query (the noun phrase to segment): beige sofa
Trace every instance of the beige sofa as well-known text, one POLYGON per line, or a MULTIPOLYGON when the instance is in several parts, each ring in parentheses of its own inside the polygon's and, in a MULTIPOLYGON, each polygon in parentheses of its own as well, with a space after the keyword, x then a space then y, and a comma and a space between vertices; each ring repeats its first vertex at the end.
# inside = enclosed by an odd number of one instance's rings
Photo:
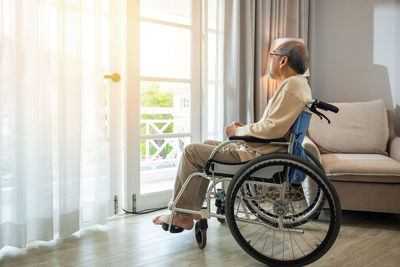
POLYGON ((339 107, 339 114, 325 113, 331 120, 331 124, 327 124, 325 120, 321 120, 314 114, 309 125, 308 135, 304 141, 303 146, 317 157, 323 165, 327 175, 333 183, 339 195, 343 210, 354 210, 395 213, 400 213, 400 137, 394 136, 392 112, 386 110, 384 102, 380 100, 375 101, 351 103, 333 103, 339 107))

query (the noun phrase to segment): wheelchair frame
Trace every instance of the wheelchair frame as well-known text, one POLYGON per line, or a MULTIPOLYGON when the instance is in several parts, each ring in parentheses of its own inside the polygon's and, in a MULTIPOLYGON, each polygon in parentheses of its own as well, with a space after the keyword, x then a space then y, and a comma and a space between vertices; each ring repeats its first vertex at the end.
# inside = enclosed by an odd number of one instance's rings
MULTIPOLYGON (((235 164, 230 164, 237 169, 230 174, 215 173, 212 160, 217 152, 228 144, 246 141, 244 137, 235 137, 223 142, 217 146, 210 155, 205 169, 201 172, 196 172, 189 175, 171 206, 171 212, 168 229, 170 232, 175 212, 178 212, 197 215, 201 216, 201 221, 196 223, 196 228, 195 233, 197 242, 200 248, 204 248, 206 243, 207 218, 215 217, 221 222, 227 219, 227 215, 211 212, 211 197, 218 198, 217 190, 216 186, 221 182, 232 181, 234 173, 238 172, 247 162, 235 164), (190 181, 196 177, 202 179, 206 179, 211 182, 207 189, 206 198, 206 206, 199 211, 175 207, 190 181), (198 235, 201 229, 201 236, 198 235), (198 230, 198 223, 200 228, 198 230)), ((301 225, 303 221, 308 221, 317 209, 322 209, 324 195, 321 190, 316 197, 317 201, 312 202, 312 206, 305 216, 300 218, 301 222, 296 222, 291 227, 291 223, 284 224, 283 220, 285 215, 274 215, 278 217, 273 219, 270 218, 266 221, 275 220, 274 225, 277 225, 277 227, 263 221, 252 221, 244 208, 246 218, 235 218, 236 221, 264 226, 274 230, 291 233, 304 233, 303 229, 294 228, 299 224, 301 225)), ((300 134, 297 135, 291 131, 288 141, 284 139, 277 139, 267 140, 254 138, 253 142, 267 143, 272 145, 287 146, 287 150, 286 154, 293 155, 294 146, 300 134)), ((328 118, 316 109, 319 108, 330 111, 337 112, 338 110, 336 107, 318 100, 309 100, 306 105, 312 113, 316 113, 322 120, 322 116, 330 122, 328 118), (312 107, 308 107, 309 103, 312 107)), ((340 226, 341 215, 337 215, 335 223, 339 223, 339 226, 335 226, 336 230, 334 238, 329 238, 329 243, 326 247, 318 248, 318 252, 312 251, 313 256, 307 255, 306 262, 310 263, 323 255, 330 247, 336 239, 340 226)), ((289 185, 289 171, 287 169, 283 182, 277 185, 273 183, 273 187, 278 187, 280 190, 278 202, 285 203, 285 193, 289 185)), ((336 192, 331 197, 336 203, 332 206, 340 211, 340 204, 336 192)), ((321 165, 315 159, 311 157, 311 161, 317 169, 324 171, 321 165)), ((253 214, 255 209, 258 209, 257 214, 265 212, 256 207, 252 208, 246 205, 254 200, 247 201, 245 204, 253 214)), ((252 253, 245 249, 250 255, 259 260, 263 261, 257 253, 252 253)), ((289 263, 283 262, 289 265, 297 265, 302 263, 298 259, 289 263)), ((233 234, 237 242, 238 241, 237 234, 233 234)), ((331 190, 335 191, 333 187, 334 186, 330 185, 331 190)), ((258 182, 264 185, 269 183, 262 182, 258 182)), ((238 244, 244 248, 243 244, 238 244)), ((299 216, 296 214, 291 217, 299 216)))
MULTIPOLYGON (((177 196, 174 201, 171 207, 171 214, 170 219, 169 226, 168 230, 170 230, 175 212, 179 212, 197 215, 201 215, 202 218, 209 219, 212 217, 215 217, 221 219, 225 219, 225 215, 221 215, 216 213, 211 213, 211 196, 217 197, 216 186, 218 184, 225 181, 230 181, 233 179, 231 177, 227 178, 218 178, 213 175, 209 177, 204 170, 203 172, 196 172, 191 174, 186 180, 177 196), (176 208, 176 205, 184 191, 189 183, 194 177, 198 177, 206 179, 210 181, 211 183, 208 188, 206 195, 207 208, 205 209, 202 208, 200 211, 190 210, 188 209, 176 208)), ((293 150, 293 146, 296 139, 295 135, 291 133, 290 138, 288 142, 271 142, 268 144, 275 145, 288 146, 288 152, 286 153, 292 154, 293 150)), ((213 151, 210 155, 208 161, 212 160, 216 153, 223 147, 231 143, 244 142, 241 140, 227 140, 218 145, 213 151)))

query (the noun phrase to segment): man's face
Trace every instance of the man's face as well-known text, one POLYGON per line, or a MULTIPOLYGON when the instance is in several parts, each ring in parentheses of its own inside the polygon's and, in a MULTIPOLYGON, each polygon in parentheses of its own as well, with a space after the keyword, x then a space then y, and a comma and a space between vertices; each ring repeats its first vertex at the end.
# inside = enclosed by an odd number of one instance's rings
POLYGON ((275 79, 279 76, 280 72, 280 61, 281 57, 278 51, 280 50, 273 50, 269 55, 269 74, 270 78, 275 79))

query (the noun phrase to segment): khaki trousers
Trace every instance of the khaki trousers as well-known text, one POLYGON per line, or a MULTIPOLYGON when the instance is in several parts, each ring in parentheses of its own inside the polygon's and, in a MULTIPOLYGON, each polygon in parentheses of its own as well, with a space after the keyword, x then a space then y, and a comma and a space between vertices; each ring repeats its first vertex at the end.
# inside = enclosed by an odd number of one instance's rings
MULTIPOLYGON (((201 144, 191 144, 185 147, 178 169, 177 176, 175 182, 173 197, 168 206, 171 207, 172 203, 178 194, 189 175, 195 172, 202 171, 205 167, 210 155, 216 146, 222 142, 217 141, 208 140, 201 144)), ((209 180, 203 178, 198 176, 192 178, 177 203, 176 208, 192 209, 191 210, 200 208, 203 204, 209 183, 209 180)), ((214 159, 222 162, 231 163, 237 163, 241 162, 236 144, 231 144, 222 148, 215 154, 214 159)))

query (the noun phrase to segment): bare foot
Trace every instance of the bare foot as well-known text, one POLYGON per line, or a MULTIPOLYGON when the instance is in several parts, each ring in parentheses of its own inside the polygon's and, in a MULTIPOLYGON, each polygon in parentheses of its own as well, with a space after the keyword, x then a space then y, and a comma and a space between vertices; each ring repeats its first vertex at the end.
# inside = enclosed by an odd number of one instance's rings
MULTIPOLYGON (((196 220, 200 220, 201 219, 201 215, 195 214, 194 216, 193 214, 193 219, 196 220)), ((194 210, 199 211, 201 210, 201 207, 195 207, 194 210)))
POLYGON ((193 219, 197 221, 201 219, 201 215, 196 215, 198 214, 194 215, 193 214, 193 219))
MULTIPOLYGON (((186 215, 176 213, 173 219, 173 223, 172 224, 180 227, 186 230, 189 230, 193 228, 194 224, 192 215, 186 215)), ((169 223, 170 219, 170 215, 162 215, 158 216, 153 219, 153 223, 157 225, 161 225, 165 223, 169 223)))

